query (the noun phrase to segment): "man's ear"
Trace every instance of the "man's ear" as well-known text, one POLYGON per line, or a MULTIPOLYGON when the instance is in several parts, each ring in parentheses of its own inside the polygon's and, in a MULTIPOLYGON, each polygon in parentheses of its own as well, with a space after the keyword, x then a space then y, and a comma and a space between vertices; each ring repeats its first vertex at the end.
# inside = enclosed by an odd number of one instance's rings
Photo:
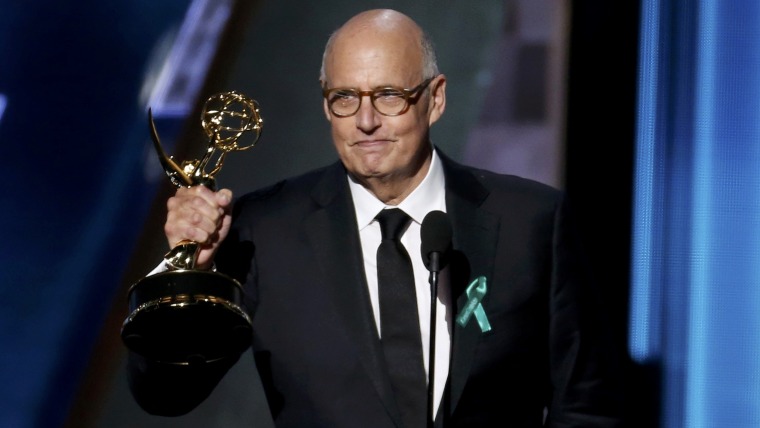
MULTIPOLYGON (((323 97, 323 111, 328 121, 331 121, 331 115, 328 108, 327 99, 323 97)), ((320 79, 320 85, 321 89, 326 87, 326 82, 320 79)))
POLYGON ((429 106, 429 125, 431 125, 437 121, 442 115, 445 110, 446 100, 446 96, 445 92, 446 88, 446 79, 445 75, 441 74, 431 82, 431 89, 430 87, 431 94, 429 106))
POLYGON ((326 119, 331 122, 332 117, 329 110, 327 102, 327 100, 323 98, 323 109, 326 119))

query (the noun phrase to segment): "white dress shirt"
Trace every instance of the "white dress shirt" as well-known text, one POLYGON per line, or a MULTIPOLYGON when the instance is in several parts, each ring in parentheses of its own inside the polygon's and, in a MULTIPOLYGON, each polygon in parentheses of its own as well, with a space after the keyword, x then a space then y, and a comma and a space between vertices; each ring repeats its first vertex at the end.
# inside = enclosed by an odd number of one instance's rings
MULTIPOLYGON (((414 272, 425 372, 429 373, 429 342, 430 338, 431 290, 428 271, 423 262, 420 249, 421 244, 420 231, 422 221, 429 212, 435 210, 446 212, 445 199, 445 184, 443 170, 437 154, 434 150, 428 173, 418 187, 397 206, 389 206, 380 201, 364 187, 348 178, 350 188, 353 199, 362 248, 364 264, 372 307, 378 332, 382 337, 379 306, 376 253, 381 241, 381 231, 375 216, 384 208, 399 208, 411 217, 412 221, 401 239, 411 258, 414 272)), ((447 377, 449 366, 451 311, 446 308, 452 308, 449 290, 447 268, 439 276, 437 292, 435 351, 434 404, 433 412, 436 413, 440 403, 447 377)))

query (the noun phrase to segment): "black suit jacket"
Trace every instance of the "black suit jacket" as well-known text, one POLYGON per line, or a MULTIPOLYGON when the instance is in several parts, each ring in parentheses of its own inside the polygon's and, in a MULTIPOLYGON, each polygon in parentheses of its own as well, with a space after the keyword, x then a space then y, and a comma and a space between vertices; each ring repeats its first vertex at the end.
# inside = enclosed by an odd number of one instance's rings
MULTIPOLYGON (((442 155, 446 184, 446 204, 453 231, 453 255, 450 263, 451 289, 457 303, 453 320, 466 301, 465 288, 478 275, 487 277, 488 290, 482 304, 492 328, 483 333, 474 318, 464 327, 453 323, 449 382, 436 422, 446 427, 543 427, 544 408, 548 408, 547 427, 619 427, 620 393, 604 334, 600 303, 568 218, 562 193, 537 182, 462 166, 442 155)), ((277 427, 383 428, 400 427, 400 418, 386 373, 367 288, 354 209, 343 166, 337 163, 240 198, 236 203, 233 228, 216 260, 218 268, 244 282, 254 328, 253 351, 277 427)), ((132 364, 133 392, 146 409, 155 413, 182 413, 201 401, 233 362, 199 370, 192 385, 184 385, 170 404, 156 379, 168 380, 167 370, 142 362, 132 364)))

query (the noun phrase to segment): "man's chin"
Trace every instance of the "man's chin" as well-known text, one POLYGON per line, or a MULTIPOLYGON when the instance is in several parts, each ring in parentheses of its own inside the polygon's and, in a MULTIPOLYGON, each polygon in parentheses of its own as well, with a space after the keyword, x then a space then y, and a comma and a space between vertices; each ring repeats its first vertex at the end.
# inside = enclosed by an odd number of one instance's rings
POLYGON ((360 177, 366 178, 368 179, 381 177, 388 174, 388 168, 386 167, 385 156, 379 156, 371 155, 369 156, 363 156, 359 159, 355 159, 348 168, 350 172, 360 177))
POLYGON ((374 181, 382 181, 390 175, 386 171, 376 168, 372 168, 362 167, 360 168, 348 169, 349 175, 355 182, 362 184, 366 186, 369 182, 374 181))

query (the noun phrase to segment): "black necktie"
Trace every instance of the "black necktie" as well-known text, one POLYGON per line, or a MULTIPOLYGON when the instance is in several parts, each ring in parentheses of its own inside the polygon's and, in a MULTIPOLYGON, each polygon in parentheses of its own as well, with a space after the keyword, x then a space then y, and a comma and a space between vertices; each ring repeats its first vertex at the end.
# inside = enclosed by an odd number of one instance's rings
POLYGON ((412 219, 400 209, 384 209, 376 218, 380 223, 382 234, 382 240, 377 253, 378 287, 379 294, 382 344, 385 358, 397 403, 401 412, 405 428, 421 428, 426 426, 427 390, 413 271, 411 261, 407 252, 400 241, 401 234, 412 219))

